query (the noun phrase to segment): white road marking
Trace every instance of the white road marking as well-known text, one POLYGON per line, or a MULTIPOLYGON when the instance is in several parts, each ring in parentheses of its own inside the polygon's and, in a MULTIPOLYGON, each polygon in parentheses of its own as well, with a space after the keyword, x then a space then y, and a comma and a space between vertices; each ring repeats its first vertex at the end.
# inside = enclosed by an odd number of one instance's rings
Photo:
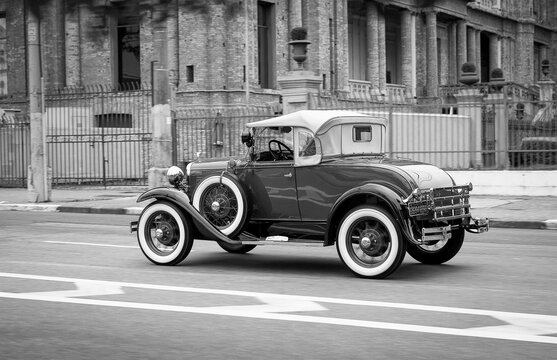
POLYGON ((0 273, 0 277, 65 282, 77 284, 77 290, 63 291, 19 293, 0 292, 0 297, 13 299, 32 300, 149 310, 218 315, 288 321, 316 323, 425 333, 541 343, 557 344, 557 337, 551 335, 557 334, 557 316, 450 307, 395 303, 308 296, 303 296, 215 289, 182 287, 148 284, 106 281, 9 273, 0 273), (383 307, 492 317, 505 322, 505 325, 473 328, 452 328, 337 318, 282 313, 290 311, 312 311, 327 310, 322 303, 375 307, 383 307), (198 307, 90 299, 82 298, 87 296, 121 294, 124 287, 157 290, 250 297, 256 298, 266 303, 261 305, 198 307))
POLYGON ((108 244, 92 243, 80 242, 60 241, 42 241, 46 243, 61 244, 78 245, 95 246, 108 247, 127 248, 131 248, 135 249, 139 247, 137 246, 117 245, 108 244))

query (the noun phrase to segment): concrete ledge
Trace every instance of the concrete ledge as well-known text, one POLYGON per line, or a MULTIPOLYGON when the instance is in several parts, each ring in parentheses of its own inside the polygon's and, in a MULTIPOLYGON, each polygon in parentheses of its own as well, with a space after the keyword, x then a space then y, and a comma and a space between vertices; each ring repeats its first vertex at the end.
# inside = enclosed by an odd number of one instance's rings
POLYGON ((557 171, 500 171, 486 171, 475 170, 471 171, 448 171, 458 185, 472 182, 474 187, 473 194, 478 195, 526 196, 557 196, 557 171))

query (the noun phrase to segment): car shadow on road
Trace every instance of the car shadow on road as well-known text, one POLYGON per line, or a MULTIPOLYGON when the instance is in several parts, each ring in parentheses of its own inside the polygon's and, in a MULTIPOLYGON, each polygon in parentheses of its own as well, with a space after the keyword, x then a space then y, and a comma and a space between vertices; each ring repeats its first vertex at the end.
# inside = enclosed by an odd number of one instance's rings
POLYGON ((348 273, 339 258, 320 256, 320 257, 300 255, 293 256, 282 254, 259 254, 255 253, 243 254, 235 254, 206 252, 202 254, 197 253, 179 265, 198 269, 220 271, 256 272, 259 274, 293 274, 291 275, 299 274, 320 276, 324 275, 329 276, 339 275, 340 277, 348 273))
MULTIPOLYGON (((197 270, 218 272, 222 271, 243 273, 249 272, 272 275, 299 275, 321 277, 325 276, 333 278, 353 278, 358 276, 349 271, 338 257, 322 255, 318 256, 275 254, 250 253, 246 254, 231 254, 219 252, 205 252, 190 255, 187 260, 178 265, 197 270)), ((386 279, 393 280, 403 280, 448 278, 459 275, 466 276, 468 266, 459 264, 426 265, 406 259, 398 269, 386 279)))

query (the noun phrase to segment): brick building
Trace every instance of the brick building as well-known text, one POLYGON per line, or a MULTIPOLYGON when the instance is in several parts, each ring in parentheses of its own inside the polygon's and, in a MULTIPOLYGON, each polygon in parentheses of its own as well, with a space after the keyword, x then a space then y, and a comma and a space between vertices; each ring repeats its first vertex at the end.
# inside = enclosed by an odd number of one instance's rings
MULTIPOLYGON (((290 56, 289 33, 292 28, 302 26, 308 29, 308 58, 303 67, 320 78, 322 92, 351 94, 361 91, 395 94, 406 99, 439 97, 439 86, 457 84, 460 66, 465 62, 475 62, 483 82, 488 81, 491 69, 501 68, 506 80, 529 86, 541 79, 540 64, 543 59, 557 60, 557 2, 550 0, 375 0, 257 0, 193 1, 173 0, 163 1, 166 15, 162 23, 157 21, 161 8, 152 4, 161 0, 41 0, 41 42, 43 75, 47 88, 76 87, 95 84, 112 85, 136 83, 150 83, 153 61, 166 61, 170 70, 171 83, 175 86, 177 106, 246 103, 272 103, 278 101, 280 91, 277 79, 298 67, 290 56), (167 49, 168 57, 161 57, 157 35, 162 30, 167 41, 161 49, 167 49)), ((20 0, 0 0, 0 95, 27 92, 27 64, 25 40, 25 2, 20 0)), ((552 66, 552 77, 557 78, 556 66, 552 66)))

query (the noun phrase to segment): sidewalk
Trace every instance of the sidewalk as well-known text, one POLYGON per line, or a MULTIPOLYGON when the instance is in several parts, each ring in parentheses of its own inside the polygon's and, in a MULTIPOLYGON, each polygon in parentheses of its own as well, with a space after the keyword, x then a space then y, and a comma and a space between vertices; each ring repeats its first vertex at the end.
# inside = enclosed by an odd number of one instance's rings
MULTIPOLYGON (((43 203, 34 203, 28 202, 28 189, 16 188, 0 188, 0 210, 61 212, 80 213, 119 214, 139 215, 146 203, 136 203, 137 196, 147 189, 146 187, 111 187, 107 188, 99 187, 75 187, 75 188, 52 189, 51 202, 43 203)), ((530 196, 503 196, 475 195, 471 194, 472 215, 476 217, 486 217, 490 219, 490 226, 495 227, 538 229, 557 229, 557 197, 551 196, 536 197, 530 196)))

